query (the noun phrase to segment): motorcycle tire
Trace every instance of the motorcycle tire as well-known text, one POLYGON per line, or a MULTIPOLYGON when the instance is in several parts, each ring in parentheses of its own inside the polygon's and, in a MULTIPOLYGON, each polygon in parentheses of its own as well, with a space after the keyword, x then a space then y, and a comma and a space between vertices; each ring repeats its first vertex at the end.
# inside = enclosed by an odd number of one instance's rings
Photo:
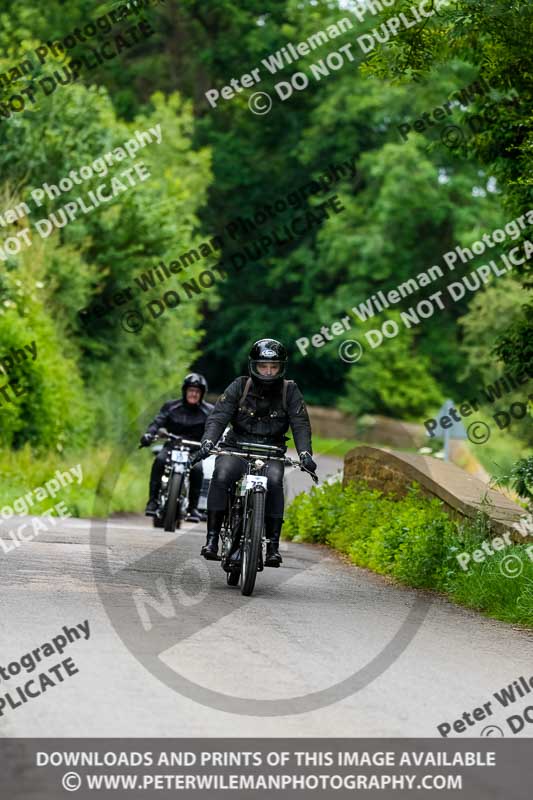
POLYGON ((261 550, 264 522, 265 496, 265 492, 255 492, 253 495, 253 506, 246 523, 242 553, 241 582, 241 594, 245 596, 251 595, 254 589, 261 550))
POLYGON ((163 522, 165 531, 170 532, 174 532, 181 524, 181 516, 179 512, 179 502, 182 483, 184 478, 183 474, 173 473, 170 483, 163 522))

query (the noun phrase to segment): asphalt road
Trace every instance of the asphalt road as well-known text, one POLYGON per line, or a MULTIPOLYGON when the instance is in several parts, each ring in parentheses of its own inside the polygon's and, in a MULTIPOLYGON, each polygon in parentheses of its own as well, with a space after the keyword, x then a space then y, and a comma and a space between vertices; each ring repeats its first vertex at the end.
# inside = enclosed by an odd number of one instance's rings
MULTIPOLYGON (((15 709, 4 706, 0 724, 2 736, 135 736, 320 736, 395 737, 438 736, 437 726, 492 701, 493 715, 469 728, 462 736, 478 736, 489 725, 497 725, 510 737, 504 718, 525 708, 528 697, 505 709, 499 707, 492 694, 521 676, 530 679, 532 634, 470 613, 437 598, 425 606, 425 596, 350 565, 323 547, 289 543, 283 547, 283 568, 260 573, 253 597, 243 599, 238 588, 227 587, 221 565, 198 558, 206 526, 188 524, 176 535, 152 529, 143 517, 112 518, 105 529, 86 520, 69 520, 0 557, 2 612, 0 665, 5 666, 60 634, 62 628, 89 620, 90 637, 69 643, 61 658, 71 657, 80 671, 15 709)), ((33 676, 25 673, 0 682, 2 694, 33 676)), ((61 660, 56 656, 49 656, 34 674, 61 660)), ((0 537, 9 542, 10 523, 3 523, 0 537)), ((527 724, 521 735, 533 735, 533 725, 527 724)))

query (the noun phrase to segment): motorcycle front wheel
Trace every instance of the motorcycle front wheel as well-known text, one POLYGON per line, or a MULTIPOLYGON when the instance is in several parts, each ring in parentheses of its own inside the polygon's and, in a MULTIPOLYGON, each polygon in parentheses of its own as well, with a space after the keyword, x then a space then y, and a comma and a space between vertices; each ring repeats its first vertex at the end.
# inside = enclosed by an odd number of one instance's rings
POLYGON ((254 589, 261 550, 264 521, 265 497, 264 492, 255 492, 253 495, 253 506, 246 522, 244 538, 242 549, 241 590, 241 594, 247 596, 251 595, 254 589))
POLYGON ((164 518, 163 522, 164 530, 168 532, 174 532, 181 524, 181 516, 179 512, 179 501, 184 475, 179 473, 173 473, 171 477, 164 518))

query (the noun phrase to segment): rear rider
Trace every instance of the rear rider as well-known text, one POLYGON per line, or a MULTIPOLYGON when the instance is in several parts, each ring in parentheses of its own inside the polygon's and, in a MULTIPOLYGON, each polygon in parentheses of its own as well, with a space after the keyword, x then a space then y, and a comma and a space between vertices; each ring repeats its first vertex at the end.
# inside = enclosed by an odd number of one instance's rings
MULTIPOLYGON (((212 405, 203 400, 208 388, 206 379, 200 373, 190 373, 184 379, 182 386, 182 398, 165 403, 158 414, 149 426, 146 433, 141 437, 141 445, 148 446, 156 436, 159 428, 166 428, 168 432, 190 440, 199 441, 203 435, 207 418, 213 409, 212 405)), ((150 478, 148 503, 144 515, 154 516, 157 510, 157 499, 167 456, 167 450, 172 447, 172 441, 167 441, 153 463, 150 478)), ((203 518, 197 507, 201 491, 203 476, 202 464, 198 463, 191 469, 190 476, 189 500, 187 519, 193 522, 200 522, 203 518)))
MULTIPOLYGON (((236 378, 219 398, 207 422, 199 455, 203 459, 217 442, 228 424, 232 426, 224 441, 230 446, 246 442, 253 442, 281 447, 286 452, 286 433, 290 425, 302 467, 315 472, 316 465, 312 458, 311 431, 310 422, 302 394, 294 381, 284 380, 287 361, 287 351, 279 341, 271 339, 261 339, 252 346, 249 355, 249 375, 236 378)), ((220 455, 216 459, 215 468, 208 495, 208 524, 207 539, 201 554, 208 560, 217 560, 219 537, 226 505, 227 489, 242 477, 246 469, 244 461, 236 456, 220 455)), ((271 461, 268 466, 267 476, 268 480, 265 519, 266 536, 269 541, 265 566, 277 567, 283 562, 278 549, 284 509, 283 479, 284 467, 283 462, 271 461)))

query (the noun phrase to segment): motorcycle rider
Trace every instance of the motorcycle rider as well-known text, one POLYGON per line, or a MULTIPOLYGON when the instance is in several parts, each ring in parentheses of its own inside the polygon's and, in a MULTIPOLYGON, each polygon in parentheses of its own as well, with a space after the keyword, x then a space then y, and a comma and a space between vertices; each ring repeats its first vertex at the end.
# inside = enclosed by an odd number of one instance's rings
MULTIPOLYGON (((287 349, 277 340, 265 338, 255 342, 250 351, 248 363, 249 377, 243 376, 236 378, 225 390, 218 400, 208 421, 197 458, 205 458, 219 439, 229 422, 232 426, 223 441, 231 446, 244 442, 254 442, 279 446, 286 450, 286 433, 290 424, 301 465, 312 472, 316 472, 316 465, 312 458, 311 426, 302 394, 294 381, 284 380, 287 362, 287 349)), ((207 560, 217 560, 219 536, 224 516, 227 491, 244 473, 246 465, 238 456, 219 455, 216 460, 214 473, 209 487, 207 538, 201 553, 207 560)), ((283 481, 284 465, 278 461, 270 461, 268 467, 268 489, 265 513, 266 536, 269 541, 265 566, 278 567, 282 562, 279 547, 284 507, 283 481)))
MULTIPOLYGON (((208 388, 206 379, 200 373, 190 373, 185 378, 182 385, 182 398, 165 403, 141 439, 141 445, 148 446, 156 436, 159 428, 166 428, 169 432, 191 440, 200 441, 204 433, 207 418, 213 409, 213 405, 205 402, 203 398, 208 388)), ((172 447, 172 443, 169 439, 154 460, 151 471, 149 487, 149 498, 144 515, 155 516, 157 509, 157 498, 167 456, 166 449, 172 447)), ((203 471, 201 461, 191 468, 190 477, 189 502, 187 516, 188 521, 199 522, 203 519, 197 508, 203 480, 203 471)))

